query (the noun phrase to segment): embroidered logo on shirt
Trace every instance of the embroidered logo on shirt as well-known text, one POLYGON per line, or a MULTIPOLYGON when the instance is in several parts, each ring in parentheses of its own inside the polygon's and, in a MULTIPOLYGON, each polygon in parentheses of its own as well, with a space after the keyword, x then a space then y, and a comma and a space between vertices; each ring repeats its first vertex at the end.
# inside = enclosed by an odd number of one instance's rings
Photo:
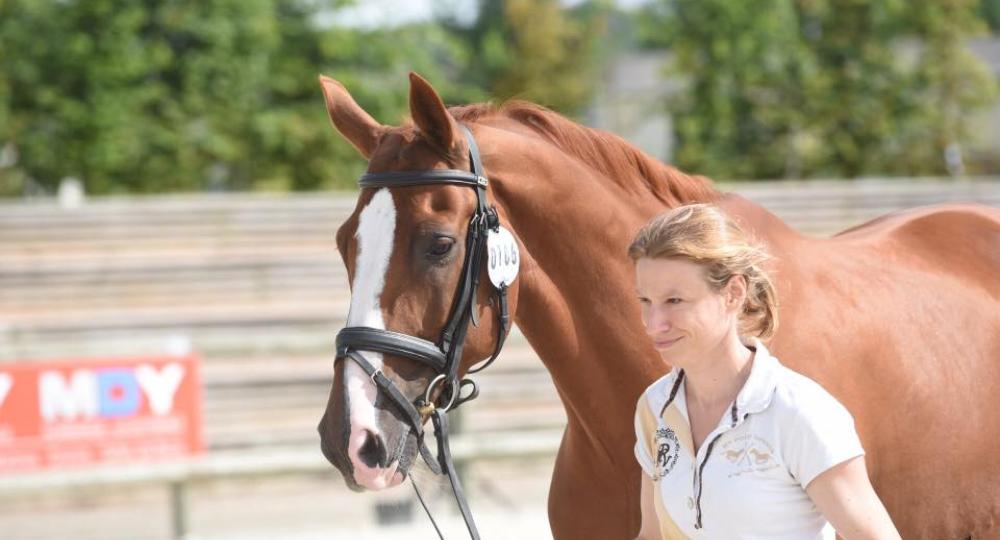
POLYGON ((654 446, 656 450, 655 463, 657 479, 665 477, 672 470, 678 459, 679 449, 679 441, 674 431, 669 428, 660 428, 655 431, 654 446))
POLYGON ((722 454, 729 462, 733 464, 733 468, 729 475, 731 477, 753 472, 763 472, 779 466, 774 456, 773 446, 767 440, 755 435, 744 435, 725 442, 722 449, 722 454))

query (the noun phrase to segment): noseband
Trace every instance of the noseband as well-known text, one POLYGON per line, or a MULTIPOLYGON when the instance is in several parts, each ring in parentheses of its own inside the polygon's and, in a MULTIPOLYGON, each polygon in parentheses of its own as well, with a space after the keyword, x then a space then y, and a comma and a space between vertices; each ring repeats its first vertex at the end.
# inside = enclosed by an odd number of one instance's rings
MULTIPOLYGON (((478 396, 478 388, 472 379, 460 379, 458 372, 469 323, 478 326, 475 298, 490 231, 499 231, 500 225, 496 209, 487 205, 488 180, 484 175, 478 148, 470 130, 462 124, 462 129, 469 148, 471 172, 452 169, 379 173, 367 173, 358 181, 361 188, 388 188, 448 184, 474 188, 477 200, 476 207, 469 223, 463 268, 450 315, 437 343, 406 334, 372 327, 348 327, 341 330, 336 337, 337 359, 350 358, 366 372, 380 391, 384 393, 404 415, 417 438, 420 454, 434 473, 448 476, 471 537, 478 540, 478 534, 453 465, 448 444, 448 424, 446 412, 478 396), (364 358, 360 351, 368 351, 404 357, 430 367, 436 374, 415 402, 406 397, 391 380, 364 358), (433 458, 424 441, 423 420, 424 415, 431 416, 438 448, 438 458, 433 458), (465 396, 461 395, 464 387, 472 388, 465 396)), ((510 323, 507 302, 508 283, 501 282, 496 288, 498 299, 498 335, 494 352, 480 367, 468 370, 470 374, 480 371, 495 361, 503 345, 510 323)), ((427 507, 417 490, 418 497, 427 511, 427 507)))

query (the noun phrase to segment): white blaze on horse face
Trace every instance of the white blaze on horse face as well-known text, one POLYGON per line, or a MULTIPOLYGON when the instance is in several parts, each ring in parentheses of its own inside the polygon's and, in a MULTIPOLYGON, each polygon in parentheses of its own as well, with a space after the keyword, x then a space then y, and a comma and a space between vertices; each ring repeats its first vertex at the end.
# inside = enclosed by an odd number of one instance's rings
MULTIPOLYGON (((386 329, 380 306, 380 299, 393 246, 393 240, 396 221, 396 211, 391 194, 386 187, 376 193, 361 213, 356 234, 358 246, 350 309, 347 320, 347 327, 362 326, 386 329)), ((374 405, 376 387, 364 370, 354 362, 348 361, 345 366, 346 389, 350 407, 351 439, 364 434, 364 428, 378 434, 374 405)), ((382 354, 364 351, 363 356, 378 370, 382 365, 382 354)))

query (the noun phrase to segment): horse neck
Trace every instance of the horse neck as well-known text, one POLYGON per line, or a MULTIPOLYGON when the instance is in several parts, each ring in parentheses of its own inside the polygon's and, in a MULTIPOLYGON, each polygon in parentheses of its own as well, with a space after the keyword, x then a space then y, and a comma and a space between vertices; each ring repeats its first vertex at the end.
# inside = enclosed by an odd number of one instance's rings
POLYGON ((632 417, 639 394, 668 369, 645 336, 634 294, 633 263, 627 258, 627 247, 635 233, 650 217, 668 206, 662 194, 677 198, 670 205, 709 199, 715 192, 707 183, 689 192, 660 185, 657 194, 639 184, 623 186, 629 175, 642 175, 641 182, 656 182, 680 173, 661 164, 643 163, 644 170, 623 171, 623 177, 612 181, 577 160, 563 156, 536 156, 528 148, 522 159, 515 160, 511 170, 490 170, 494 194, 504 216, 528 251, 523 256, 515 320, 551 374, 565 406, 572 426, 575 422, 612 459, 632 455, 622 447, 632 445, 632 417))

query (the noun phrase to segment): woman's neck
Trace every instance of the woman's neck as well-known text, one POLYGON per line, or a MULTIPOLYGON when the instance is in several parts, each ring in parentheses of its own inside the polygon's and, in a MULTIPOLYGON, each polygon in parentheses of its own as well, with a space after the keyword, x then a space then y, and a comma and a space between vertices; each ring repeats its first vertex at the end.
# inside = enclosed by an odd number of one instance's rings
POLYGON ((723 340, 716 349, 707 352, 705 357, 701 359, 693 366, 685 368, 685 397, 689 405, 694 405, 700 408, 712 408, 730 404, 735 398, 745 383, 750 373, 754 353, 743 344, 734 331, 723 340))

